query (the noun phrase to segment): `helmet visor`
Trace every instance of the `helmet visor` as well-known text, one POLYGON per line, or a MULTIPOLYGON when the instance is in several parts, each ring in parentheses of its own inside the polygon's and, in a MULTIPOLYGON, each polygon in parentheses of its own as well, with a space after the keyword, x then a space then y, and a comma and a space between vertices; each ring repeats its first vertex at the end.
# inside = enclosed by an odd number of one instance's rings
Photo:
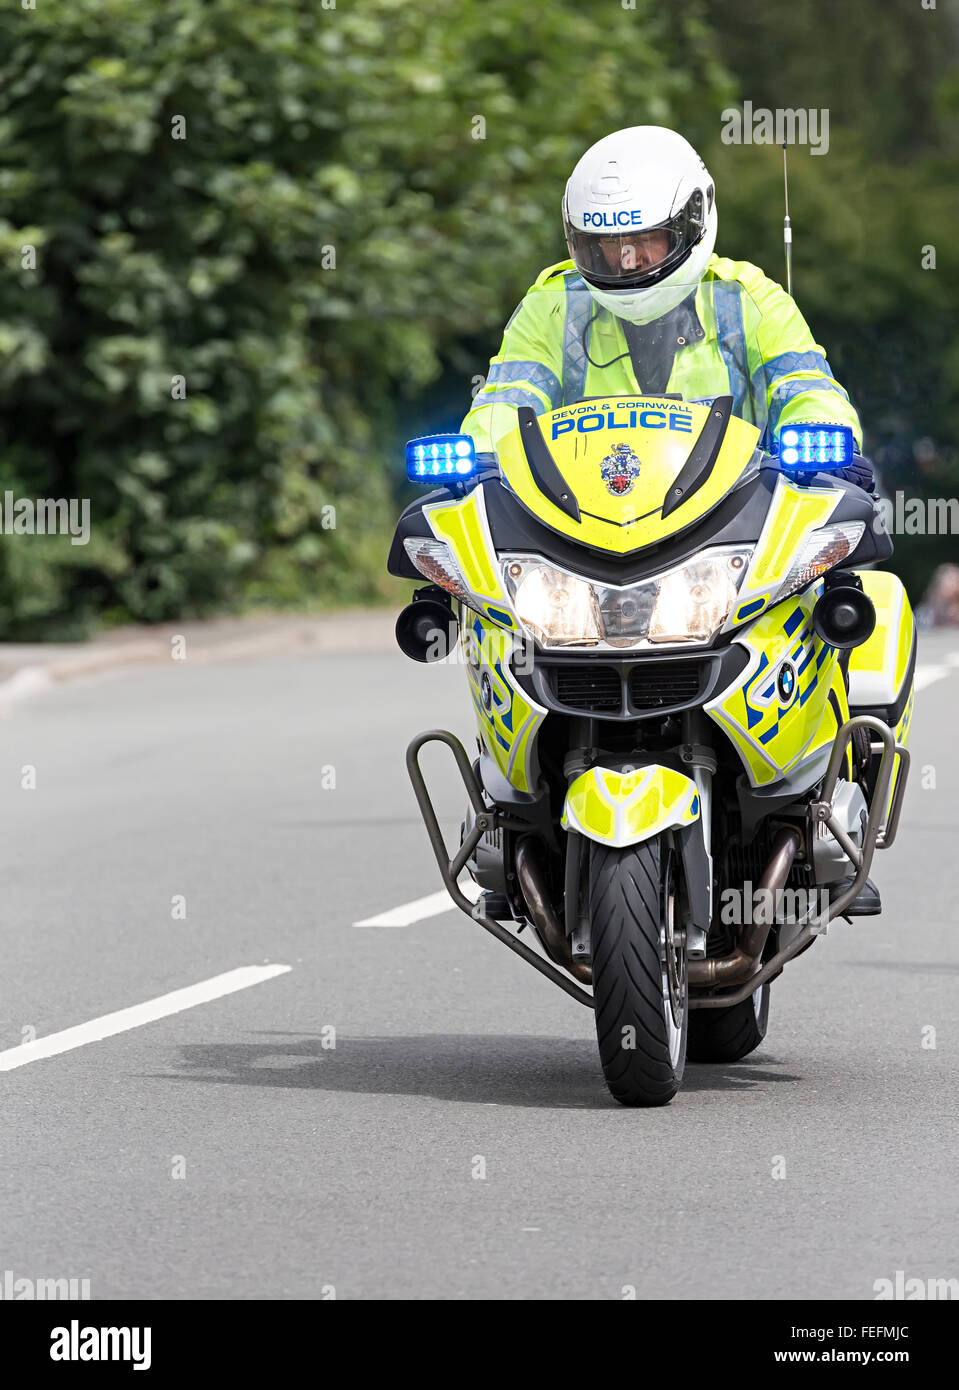
MULTIPOLYGON (((706 213, 702 191, 695 190, 685 205, 675 216, 655 227, 618 232, 612 224, 608 230, 579 230, 566 221, 566 234, 572 258, 578 270, 588 282, 602 288, 621 289, 651 287, 680 267, 706 232, 706 213)), ((608 214, 591 214, 598 218, 608 214)))

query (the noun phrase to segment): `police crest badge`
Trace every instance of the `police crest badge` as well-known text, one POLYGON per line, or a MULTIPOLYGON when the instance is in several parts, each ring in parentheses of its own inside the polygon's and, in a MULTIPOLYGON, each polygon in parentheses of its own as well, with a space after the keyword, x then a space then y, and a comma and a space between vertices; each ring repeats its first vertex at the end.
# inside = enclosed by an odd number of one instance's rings
POLYGON ((609 492, 615 496, 624 496, 631 491, 640 473, 641 462, 627 443, 621 443, 613 446, 612 452, 601 461, 601 475, 609 492))

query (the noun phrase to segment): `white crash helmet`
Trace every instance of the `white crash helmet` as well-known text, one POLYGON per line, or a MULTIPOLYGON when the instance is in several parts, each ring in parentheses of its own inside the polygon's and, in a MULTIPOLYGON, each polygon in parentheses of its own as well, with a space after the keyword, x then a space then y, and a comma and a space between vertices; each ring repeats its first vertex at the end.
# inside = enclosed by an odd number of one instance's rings
POLYGON ((593 145, 579 160, 568 182, 563 201, 564 226, 570 253, 594 300, 620 318, 640 325, 658 319, 682 302, 703 277, 715 245, 717 230, 714 184, 701 158, 682 135, 659 126, 636 126, 614 132, 593 145))

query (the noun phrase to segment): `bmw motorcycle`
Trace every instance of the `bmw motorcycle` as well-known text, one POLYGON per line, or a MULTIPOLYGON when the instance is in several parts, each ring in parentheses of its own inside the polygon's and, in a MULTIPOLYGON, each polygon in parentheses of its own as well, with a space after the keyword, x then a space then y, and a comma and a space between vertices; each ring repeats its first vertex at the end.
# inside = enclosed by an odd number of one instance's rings
POLYGON ((877 568, 893 551, 871 496, 835 474, 854 460, 851 430, 819 422, 793 423, 769 437, 761 403, 728 395, 705 399, 671 393, 574 400, 546 413, 504 404, 495 453, 478 451, 469 435, 434 435, 409 442, 408 475, 432 489, 402 512, 390 551, 389 571, 421 583, 396 623, 398 645, 416 661, 462 660, 478 726, 476 756, 443 729, 421 733, 407 749, 408 770, 445 887, 462 911, 595 1014, 600 1061, 611 1096, 628 1107, 668 1104, 681 1085, 685 1061, 733 1063, 759 1046, 767 1030, 771 982, 837 918, 878 909, 869 874, 875 850, 894 844, 908 773, 916 639, 910 602, 898 577, 877 568), (420 751, 430 741, 448 746, 466 789, 467 811, 458 848, 447 847, 419 764, 420 751))

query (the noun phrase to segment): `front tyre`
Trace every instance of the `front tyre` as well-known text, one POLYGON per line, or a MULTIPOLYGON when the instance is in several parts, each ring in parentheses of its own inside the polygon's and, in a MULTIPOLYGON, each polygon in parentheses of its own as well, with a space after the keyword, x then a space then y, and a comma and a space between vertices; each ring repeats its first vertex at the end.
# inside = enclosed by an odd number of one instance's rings
POLYGON ((675 858, 664 835, 621 850, 590 844, 589 900, 593 985, 597 1037, 606 1084, 614 1098, 627 1107, 667 1105, 679 1088, 685 1066, 688 986, 685 935, 679 923, 675 858))

